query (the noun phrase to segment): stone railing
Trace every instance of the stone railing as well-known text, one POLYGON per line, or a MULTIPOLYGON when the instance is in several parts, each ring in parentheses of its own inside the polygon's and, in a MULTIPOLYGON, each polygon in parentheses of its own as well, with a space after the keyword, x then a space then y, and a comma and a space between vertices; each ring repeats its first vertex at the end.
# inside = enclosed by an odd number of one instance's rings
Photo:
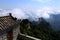
POLYGON ((32 37, 24 34, 20 34, 18 39, 21 40, 42 40, 34 37, 32 37))

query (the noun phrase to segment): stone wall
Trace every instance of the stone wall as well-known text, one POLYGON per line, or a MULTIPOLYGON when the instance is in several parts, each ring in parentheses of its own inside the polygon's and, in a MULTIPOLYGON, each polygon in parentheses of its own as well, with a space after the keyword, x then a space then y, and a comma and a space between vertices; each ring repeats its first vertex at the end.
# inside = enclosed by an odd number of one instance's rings
POLYGON ((17 28, 13 30, 13 40, 17 40, 17 37, 20 32, 20 30, 18 26, 17 28))
POLYGON ((23 34, 19 34, 17 38, 17 40, 42 40, 31 36, 30 36, 23 34))
POLYGON ((0 40, 7 40, 7 34, 2 35, 0 36, 0 40))
MULTIPOLYGON (((17 40, 18 33, 20 33, 20 28, 19 30, 20 26, 18 27, 17 25, 17 28, 13 29, 13 40, 17 40)), ((7 40, 7 34, 7 33, 0 36, 0 40, 7 40)))

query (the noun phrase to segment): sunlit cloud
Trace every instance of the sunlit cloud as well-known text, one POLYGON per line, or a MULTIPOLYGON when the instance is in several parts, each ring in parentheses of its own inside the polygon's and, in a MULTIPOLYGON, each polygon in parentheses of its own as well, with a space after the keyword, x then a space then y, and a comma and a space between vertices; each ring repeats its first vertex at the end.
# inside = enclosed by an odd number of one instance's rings
POLYGON ((9 12, 12 13, 12 16, 17 18, 18 19, 26 19, 30 18, 33 19, 42 17, 46 19, 50 18, 51 13, 52 14, 60 14, 60 11, 60 10, 55 10, 51 7, 45 6, 47 7, 42 7, 41 9, 33 10, 35 11, 30 10, 26 11, 28 10, 25 10, 17 8, 10 10, 6 11, 8 10, 5 10, 1 9, 0 12, 0 16, 5 16, 9 14, 9 12), (57 13, 55 13, 56 11, 57 13), (58 12, 59 12, 59 13, 58 13, 58 12))
POLYGON ((0 17, 3 16, 10 15, 8 13, 10 12, 2 9, 0 9, 0 17))
POLYGON ((11 11, 13 17, 15 17, 19 19, 25 19, 29 17, 24 13, 24 10, 16 8, 11 11))
POLYGON ((38 9, 36 10, 35 13, 38 17, 49 18, 50 18, 50 14, 52 14, 54 13, 53 10, 54 12, 53 8, 49 7, 42 7, 44 8, 38 9))

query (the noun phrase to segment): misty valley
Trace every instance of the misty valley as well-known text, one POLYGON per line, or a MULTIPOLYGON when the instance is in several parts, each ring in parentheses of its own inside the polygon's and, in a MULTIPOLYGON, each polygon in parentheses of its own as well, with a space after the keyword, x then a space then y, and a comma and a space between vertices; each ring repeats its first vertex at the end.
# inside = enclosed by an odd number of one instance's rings
MULTIPOLYGON (((50 23, 48 22, 43 18, 37 18, 40 20, 36 21, 32 20, 34 21, 32 21, 28 19, 25 19, 21 20, 20 26, 21 24, 20 31, 21 33, 27 35, 38 38, 42 40, 60 40, 60 30, 56 30, 52 27, 50 23)), ((19 38, 19 37, 18 36, 18 38, 19 38)))

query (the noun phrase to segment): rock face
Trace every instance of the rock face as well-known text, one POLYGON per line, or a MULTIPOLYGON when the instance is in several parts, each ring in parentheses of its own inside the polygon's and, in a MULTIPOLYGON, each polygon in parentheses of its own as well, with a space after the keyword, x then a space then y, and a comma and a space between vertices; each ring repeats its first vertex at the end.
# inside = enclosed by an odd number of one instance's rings
POLYGON ((20 26, 17 20, 16 20, 10 15, 8 16, 6 16, 0 17, 0 40, 16 40, 17 36, 19 32, 19 26, 20 26))

